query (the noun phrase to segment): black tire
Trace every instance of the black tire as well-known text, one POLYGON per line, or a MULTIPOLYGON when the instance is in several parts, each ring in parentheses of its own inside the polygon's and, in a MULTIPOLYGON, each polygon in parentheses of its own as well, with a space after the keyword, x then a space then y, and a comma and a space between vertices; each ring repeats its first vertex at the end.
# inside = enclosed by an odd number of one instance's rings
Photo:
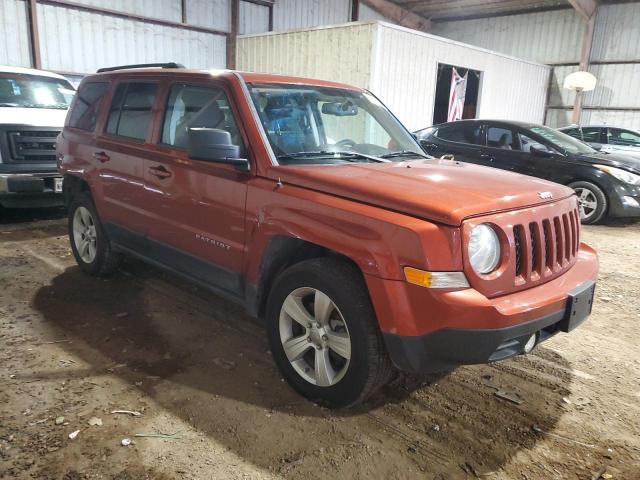
POLYGON ((582 207, 580 209, 581 223, 586 225, 598 223, 606 213, 608 205, 607 197, 600 187, 590 182, 582 181, 578 181, 567 185, 574 189, 578 195, 579 202, 581 202, 580 193, 587 192, 590 198, 595 198, 596 206, 592 211, 590 208, 585 217, 582 207))
MULTIPOLYGON (((267 306, 266 319, 269 341, 274 359, 287 382, 299 393, 310 400, 332 408, 351 406, 363 402, 391 379, 394 371, 384 345, 372 304, 361 274, 356 267, 342 260, 331 258, 320 258, 301 262, 290 267, 277 277, 269 295, 267 306), (316 289, 326 294, 336 306, 346 325, 351 342, 350 359, 340 380, 330 386, 318 386, 304 378, 295 369, 287 357, 280 336, 280 315, 284 302, 290 294, 300 288, 309 288, 316 289)), ((311 348, 315 356, 317 349, 311 348)))
POLYGON ((108 276, 116 270, 121 259, 120 255, 113 251, 110 241, 100 221, 92 199, 88 192, 79 192, 71 200, 68 211, 68 231, 72 252, 80 268, 87 273, 96 276, 108 276), (76 212, 81 207, 86 208, 89 212, 95 226, 95 256, 92 261, 88 262, 84 260, 78 251, 75 240, 74 233, 74 219, 76 212))

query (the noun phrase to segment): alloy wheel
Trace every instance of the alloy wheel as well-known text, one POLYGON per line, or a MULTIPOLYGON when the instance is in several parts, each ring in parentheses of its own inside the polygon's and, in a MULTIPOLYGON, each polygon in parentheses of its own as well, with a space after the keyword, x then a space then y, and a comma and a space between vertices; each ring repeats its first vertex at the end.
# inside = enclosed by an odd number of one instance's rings
POLYGON ((94 220, 89 210, 83 206, 79 206, 74 213, 73 224, 73 229, 74 243, 79 256, 84 262, 89 264, 93 262, 96 256, 97 250, 97 243, 96 228, 94 220))
POLYGON ((598 202, 597 198, 594 193, 590 190, 586 188, 579 187, 574 189, 578 197, 579 208, 580 216, 581 220, 587 220, 593 215, 596 210, 598 206, 598 202))
POLYGON ((351 355, 351 341, 347 325, 338 308, 329 296, 319 290, 309 287, 303 287, 295 290, 288 295, 282 305, 279 318, 279 327, 280 339, 286 356, 294 370, 309 383, 322 387, 329 387, 338 383, 348 371, 351 355))

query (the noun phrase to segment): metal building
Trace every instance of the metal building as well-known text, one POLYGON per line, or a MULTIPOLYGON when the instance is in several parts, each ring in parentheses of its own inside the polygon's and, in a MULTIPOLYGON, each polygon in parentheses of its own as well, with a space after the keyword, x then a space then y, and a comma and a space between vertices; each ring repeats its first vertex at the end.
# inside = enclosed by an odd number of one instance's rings
POLYGON ((359 22, 335 26, 239 37, 237 47, 237 66, 243 70, 286 74, 331 80, 352 84, 371 90, 412 130, 432 125, 439 65, 460 65, 480 73, 480 81, 477 116, 484 118, 495 118, 542 122, 545 108, 546 92, 550 70, 547 66, 524 60, 383 22, 359 22))

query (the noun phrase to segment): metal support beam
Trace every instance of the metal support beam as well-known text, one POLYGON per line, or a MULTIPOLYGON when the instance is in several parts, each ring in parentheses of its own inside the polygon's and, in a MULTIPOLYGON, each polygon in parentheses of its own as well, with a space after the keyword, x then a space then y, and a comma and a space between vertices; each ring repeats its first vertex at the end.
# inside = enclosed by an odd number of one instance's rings
POLYGON ((361 3, 370 7, 386 17, 405 27, 426 32, 430 30, 431 26, 431 21, 424 17, 418 15, 388 0, 360 0, 361 3))
POLYGON ((569 0, 569 2, 578 13, 582 16, 584 20, 588 22, 595 14, 598 7, 597 0, 569 0))
POLYGON ((236 61, 236 51, 237 37, 239 30, 239 4, 240 0, 230 0, 230 7, 231 29, 229 36, 227 37, 226 52, 226 63, 228 69, 235 69, 236 61))
POLYGON ((28 26, 33 67, 40 70, 42 67, 40 47, 37 14, 37 0, 29 0, 27 4, 29 25, 28 26))
POLYGON ((351 21, 355 22, 359 20, 359 0, 352 0, 351 3, 351 21))
POLYGON ((181 0, 181 20, 183 24, 186 24, 187 22, 187 9, 186 0, 181 0))
MULTIPOLYGON (((585 31, 583 37, 582 45, 579 68, 582 71, 588 71, 593 43, 597 6, 596 10, 592 12, 586 23, 585 31)), ((584 93, 579 90, 576 94, 572 116, 572 124, 579 124, 581 118, 583 97, 584 93)))

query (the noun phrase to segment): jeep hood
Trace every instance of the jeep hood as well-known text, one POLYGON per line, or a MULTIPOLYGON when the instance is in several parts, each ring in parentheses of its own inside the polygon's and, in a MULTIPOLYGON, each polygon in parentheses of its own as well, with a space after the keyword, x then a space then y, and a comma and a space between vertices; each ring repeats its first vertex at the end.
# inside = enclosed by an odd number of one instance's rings
POLYGON ((573 195, 573 191, 567 187, 537 178, 468 163, 439 159, 384 163, 360 163, 331 165, 275 166, 269 170, 268 176, 275 180, 280 179, 283 183, 319 191, 450 225, 457 226, 467 217, 520 208, 546 203, 573 195), (553 200, 547 198, 550 193, 553 200))
POLYGON ((63 127, 67 113, 66 109, 29 108, 14 107, 0 107, 0 124, 22 125, 44 127, 63 127))

